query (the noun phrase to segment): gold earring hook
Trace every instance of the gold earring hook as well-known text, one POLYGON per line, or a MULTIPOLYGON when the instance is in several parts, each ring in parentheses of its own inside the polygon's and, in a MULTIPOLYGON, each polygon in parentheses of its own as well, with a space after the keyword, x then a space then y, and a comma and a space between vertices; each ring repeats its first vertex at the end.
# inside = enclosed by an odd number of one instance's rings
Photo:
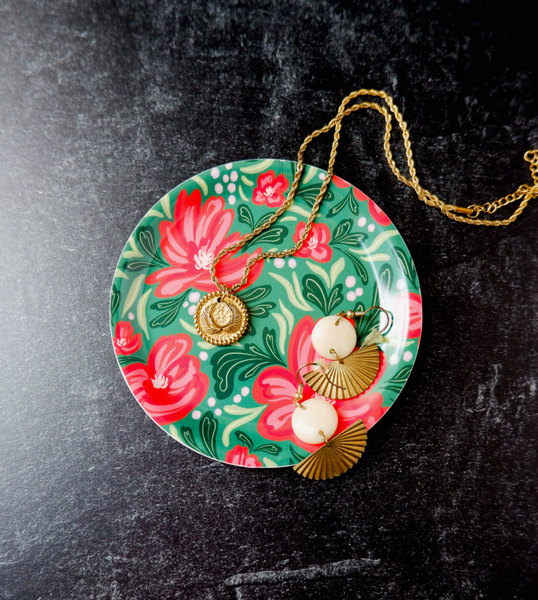
POLYGON ((387 318, 387 325, 378 333, 382 333, 387 330, 391 322, 390 314, 383 308, 379 306, 373 306, 364 311, 354 311, 350 310, 346 311, 342 311, 336 315, 337 319, 335 322, 335 326, 338 326, 340 321, 342 317, 346 317, 350 319, 358 317, 363 317, 371 310, 377 309, 383 311, 387 318))
POLYGON ((388 329, 388 328, 391 323, 391 318, 388 312, 383 308, 379 306, 373 306, 369 308, 360 316, 365 316, 367 312, 371 310, 376 309, 380 310, 385 313, 385 314, 387 318, 387 323, 384 328, 379 331, 380 335, 381 334, 388 329))

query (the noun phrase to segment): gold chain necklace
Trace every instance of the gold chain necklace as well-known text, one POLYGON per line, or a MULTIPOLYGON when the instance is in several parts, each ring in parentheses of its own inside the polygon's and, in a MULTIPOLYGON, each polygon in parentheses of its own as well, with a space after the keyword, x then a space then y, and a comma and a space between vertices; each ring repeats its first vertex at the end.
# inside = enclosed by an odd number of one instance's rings
POLYGON ((246 283, 251 267, 258 261, 267 258, 284 258, 292 255, 300 249, 308 236, 321 203, 332 178, 343 118, 355 111, 366 108, 375 110, 384 116, 385 122, 384 149, 388 163, 397 178, 415 191, 420 200, 439 209, 444 215, 453 220, 473 225, 496 226, 505 226, 515 221, 525 208, 530 200, 538 196, 538 150, 528 150, 523 157, 529 163, 534 186, 522 185, 513 193, 483 205, 473 204, 466 207, 461 207, 446 203, 420 185, 416 172, 407 125, 392 98, 386 92, 372 89, 360 89, 349 94, 342 102, 335 117, 326 125, 306 137, 298 152, 298 160, 293 182, 285 202, 268 220, 235 243, 222 249, 213 260, 210 267, 211 277, 218 290, 203 297, 197 306, 194 316, 194 324, 199 335, 208 342, 217 345, 228 345, 237 341, 246 331, 248 324, 248 312, 246 306, 234 293, 246 283), (241 280, 231 287, 219 282, 215 272, 218 263, 225 255, 238 249, 272 225, 293 203, 304 169, 304 153, 309 143, 320 134, 330 131, 334 127, 335 131, 326 175, 315 201, 302 234, 296 244, 287 250, 262 252, 249 259, 245 266, 241 280), (393 158, 390 142, 393 115, 401 129, 409 174, 409 179, 402 175, 393 158), (518 201, 519 205, 509 218, 500 220, 478 218, 481 213, 493 214, 500 208, 518 201), (362 102, 347 106, 349 102, 359 96, 372 96, 381 98, 387 106, 374 102, 362 102))

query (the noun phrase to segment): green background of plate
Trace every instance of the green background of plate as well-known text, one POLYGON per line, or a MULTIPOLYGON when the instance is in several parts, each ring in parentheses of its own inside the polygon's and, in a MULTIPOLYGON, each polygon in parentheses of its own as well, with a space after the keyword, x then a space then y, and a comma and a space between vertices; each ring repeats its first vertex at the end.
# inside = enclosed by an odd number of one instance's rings
MULTIPOLYGON (((177 297, 182 299, 177 313, 167 326, 153 326, 164 313, 154 307, 159 299, 154 296, 155 285, 147 285, 144 277, 164 267, 159 266, 130 271, 127 263, 139 253, 151 262, 139 240, 139 232, 152 228, 159 257, 159 222, 173 217, 176 198, 182 189, 190 195, 194 190, 200 190, 203 202, 211 196, 222 196, 236 213, 230 232, 249 233, 252 227, 240 219, 240 207, 247 207, 255 223, 276 209, 252 204, 252 194, 260 174, 272 170, 277 177, 282 172, 291 185, 296 166, 295 162, 273 159, 259 159, 218 166, 219 175, 216 179, 214 167, 182 183, 167 194, 144 216, 128 241, 119 260, 113 282, 111 302, 111 330, 113 338, 116 322, 129 320, 136 333, 142 334, 143 346, 134 356, 118 357, 120 369, 134 362, 145 362, 152 346, 160 337, 183 333, 191 336, 193 342, 192 355, 208 357, 200 363, 210 380, 209 391, 203 401, 182 420, 162 428, 180 442, 212 458, 223 461, 226 453, 237 445, 276 446, 278 450, 254 452, 265 467, 289 466, 298 462, 308 452, 288 442, 276 442, 262 437, 256 428, 262 406, 251 397, 252 386, 261 369, 251 377, 241 381, 234 375, 234 384, 226 395, 216 393, 211 360, 214 354, 224 350, 205 343, 194 331, 188 294, 197 291, 193 288, 177 297), (234 203, 230 204, 224 175, 238 172, 234 203), (216 429, 209 443, 203 429, 216 429), (225 190, 222 194, 215 193, 215 185, 220 182, 225 190), (237 404, 232 398, 248 388, 237 404), (212 407, 207 400, 215 398, 215 403, 212 407)), ((379 390, 383 396, 383 407, 390 407, 397 398, 409 376, 418 351, 419 337, 408 338, 408 313, 396 314, 395 298, 405 292, 420 294, 419 282, 413 262, 406 245, 393 224, 380 225, 371 215, 368 201, 357 201, 357 196, 365 196, 340 180, 338 186, 332 181, 315 222, 328 224, 331 234, 332 260, 324 264, 297 257, 295 268, 291 268, 287 258, 283 267, 277 269, 273 260, 266 260, 260 276, 253 285, 237 295, 245 299, 248 307, 262 305, 251 317, 253 329, 240 340, 240 344, 252 343, 264 350, 263 332, 267 329, 273 332, 278 350, 287 365, 286 352, 290 334, 288 322, 280 308, 280 301, 293 316, 294 326, 304 315, 310 315, 315 321, 325 315, 320 306, 306 300, 302 283, 305 276, 317 277, 330 290, 341 284, 343 300, 332 307, 328 314, 380 304, 393 314, 394 324, 380 347, 386 354, 387 366, 382 378, 370 392, 379 390), (283 283, 272 274, 293 284, 295 276, 303 298, 298 301, 309 306, 308 312, 294 305, 283 283), (249 304, 248 297, 252 289, 270 285, 271 291, 264 297, 249 304), (343 258, 343 266, 336 278, 331 278, 331 268, 343 258), (352 301, 346 300, 346 294, 360 287, 363 294, 352 301), (357 282, 349 289, 344 282, 352 275, 357 282), (362 234, 361 241, 352 242, 354 234, 362 234), (359 227, 359 219, 365 219, 365 223, 359 227)), ((261 243, 259 237, 249 251, 259 248, 281 250, 295 245, 292 238, 298 222, 305 222, 326 172, 307 165, 294 203, 269 231, 274 237, 261 243), (274 234, 277 228, 283 235, 274 234)), ((358 325, 361 340, 379 320, 375 318, 358 325)))

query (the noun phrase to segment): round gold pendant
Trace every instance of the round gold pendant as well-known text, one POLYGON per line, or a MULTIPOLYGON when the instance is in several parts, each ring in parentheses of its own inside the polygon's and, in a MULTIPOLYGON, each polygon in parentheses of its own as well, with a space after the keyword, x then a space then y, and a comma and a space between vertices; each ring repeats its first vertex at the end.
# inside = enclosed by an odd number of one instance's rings
POLYGON ((203 297, 198 304, 194 316, 194 325, 199 335, 208 342, 215 345, 229 345, 240 339, 245 332, 248 324, 248 313, 245 304, 238 298, 232 294, 227 294, 217 291, 203 297))

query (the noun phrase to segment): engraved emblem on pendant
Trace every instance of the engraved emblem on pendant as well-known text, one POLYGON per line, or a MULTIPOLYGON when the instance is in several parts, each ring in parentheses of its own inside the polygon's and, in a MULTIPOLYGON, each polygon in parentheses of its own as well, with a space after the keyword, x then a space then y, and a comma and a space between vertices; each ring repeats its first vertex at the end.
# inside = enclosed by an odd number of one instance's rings
POLYGON ((229 345, 240 339, 246 330, 248 323, 248 314, 245 304, 238 298, 231 294, 227 294, 217 291, 203 297, 198 304, 194 316, 194 325, 199 335, 208 342, 215 345, 229 345))

